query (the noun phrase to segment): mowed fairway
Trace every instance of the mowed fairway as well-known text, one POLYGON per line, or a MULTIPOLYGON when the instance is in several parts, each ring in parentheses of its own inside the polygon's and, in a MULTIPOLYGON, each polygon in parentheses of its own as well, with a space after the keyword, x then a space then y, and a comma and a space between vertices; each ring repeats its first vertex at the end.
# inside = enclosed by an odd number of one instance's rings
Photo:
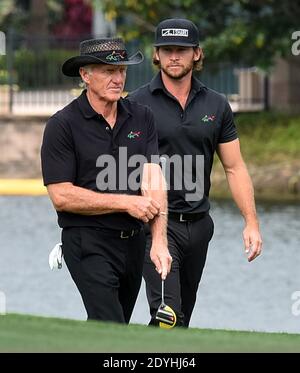
POLYGON ((50 318, 14 314, 0 315, 0 352, 300 352, 300 334, 274 333, 247 332, 189 328, 191 329, 178 329, 166 330, 134 324, 127 326, 109 323, 79 321, 66 319, 50 318))

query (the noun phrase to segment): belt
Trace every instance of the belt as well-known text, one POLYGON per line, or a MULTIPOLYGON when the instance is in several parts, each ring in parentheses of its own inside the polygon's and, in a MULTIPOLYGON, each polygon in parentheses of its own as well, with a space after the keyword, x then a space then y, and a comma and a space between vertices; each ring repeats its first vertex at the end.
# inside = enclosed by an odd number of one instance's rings
POLYGON ((141 232, 141 228, 137 229, 125 230, 107 229, 103 228, 96 228, 96 230, 97 230, 112 236, 114 237, 118 237, 122 239, 127 239, 132 237, 141 232))
POLYGON ((168 216, 171 220, 175 220, 181 222, 194 221, 202 219, 203 217, 207 215, 207 212, 193 213, 182 213, 168 212, 168 216))

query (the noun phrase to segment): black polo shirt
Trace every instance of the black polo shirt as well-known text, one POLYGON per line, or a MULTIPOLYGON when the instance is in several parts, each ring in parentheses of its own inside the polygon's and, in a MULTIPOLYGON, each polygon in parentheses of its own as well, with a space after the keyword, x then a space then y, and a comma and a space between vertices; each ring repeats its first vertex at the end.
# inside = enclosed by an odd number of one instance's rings
MULTIPOLYGON (((96 113, 89 103, 85 91, 81 95, 63 109, 52 116, 46 124, 41 151, 42 169, 44 185, 65 182, 70 182, 77 186, 85 188, 96 192, 109 193, 140 195, 139 175, 140 163, 128 164, 128 158, 138 155, 151 163, 151 155, 158 155, 157 140, 157 134, 154 123, 154 118, 150 109, 137 103, 133 103, 126 99, 118 100, 116 125, 112 129, 101 114, 96 113), (130 176, 135 182, 132 188, 127 181, 130 176)), ((58 220, 60 227, 79 226, 94 226, 125 230, 139 228, 143 223, 126 213, 117 213, 89 216, 64 212, 58 212, 58 220)))
MULTIPOLYGON (((194 201, 188 201, 185 196, 192 191, 185 189, 184 181, 181 191, 174 187, 174 179, 171 168, 171 177, 166 181, 169 181, 169 189, 168 198, 170 211, 189 213, 205 212, 209 210, 209 203, 210 177, 214 153, 219 143, 225 143, 237 139, 237 133, 233 118, 232 109, 224 96, 206 87, 193 76, 192 81, 192 86, 184 111, 176 98, 167 91, 163 84, 160 73, 158 73, 149 84, 141 87, 130 94, 129 99, 149 106, 153 111, 158 132, 159 150, 160 155, 171 157, 176 154, 183 158, 184 155, 190 155, 192 162, 191 171, 194 183, 196 180, 196 165, 200 166, 196 161, 196 155, 204 155, 204 178, 203 193, 201 197, 194 201)), ((182 169, 182 175, 185 175, 182 169)))

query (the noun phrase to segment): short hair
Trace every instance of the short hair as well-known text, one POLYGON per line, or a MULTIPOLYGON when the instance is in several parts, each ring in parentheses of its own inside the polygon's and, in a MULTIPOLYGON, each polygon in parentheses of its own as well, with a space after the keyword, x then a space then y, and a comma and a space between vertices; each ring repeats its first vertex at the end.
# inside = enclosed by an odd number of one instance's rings
MULTIPOLYGON (((195 50, 198 48, 200 48, 201 52, 200 58, 196 61, 194 61, 193 70, 197 71, 201 71, 203 67, 204 53, 202 49, 199 47, 197 46, 192 48, 195 50)), ((158 51, 159 47, 155 47, 153 53, 152 62, 156 67, 160 69, 161 68, 160 61, 156 58, 155 53, 158 51)))
MULTIPOLYGON (((87 65, 82 66, 82 70, 83 69, 90 74, 92 74, 93 70, 93 65, 91 64, 87 65)), ((88 84, 81 78, 80 87, 84 89, 87 89, 88 84)))

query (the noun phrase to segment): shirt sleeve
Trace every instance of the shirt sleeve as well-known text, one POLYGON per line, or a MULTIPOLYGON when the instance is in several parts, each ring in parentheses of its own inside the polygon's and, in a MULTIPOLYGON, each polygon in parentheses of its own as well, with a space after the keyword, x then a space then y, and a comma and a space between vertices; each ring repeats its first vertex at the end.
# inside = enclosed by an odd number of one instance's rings
POLYGON ((156 128, 154 116, 151 110, 147 106, 146 110, 146 114, 148 126, 147 148, 146 149, 146 157, 149 163, 159 163, 158 139, 157 129, 156 128))
POLYGON ((235 125, 232 111, 228 101, 226 101, 224 110, 223 115, 222 125, 219 138, 218 143, 224 143, 232 141, 238 138, 237 130, 235 125))
POLYGON ((64 182, 74 182, 76 175, 76 157, 73 144, 72 135, 67 125, 63 123, 57 118, 55 116, 50 118, 46 125, 43 137, 43 140, 41 150, 41 160, 43 180, 45 186, 49 184, 64 182))

